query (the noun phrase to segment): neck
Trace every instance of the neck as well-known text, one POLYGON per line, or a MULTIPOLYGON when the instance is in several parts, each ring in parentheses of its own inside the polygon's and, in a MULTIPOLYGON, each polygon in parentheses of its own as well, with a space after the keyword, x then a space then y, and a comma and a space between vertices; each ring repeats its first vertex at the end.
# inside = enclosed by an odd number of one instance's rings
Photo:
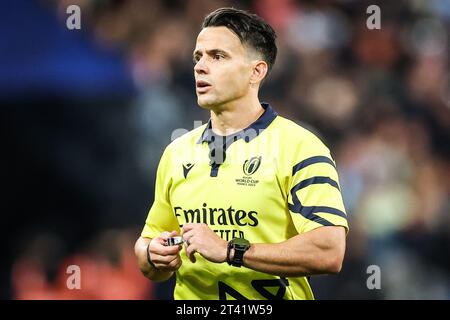
POLYGON ((243 99, 223 105, 217 110, 211 110, 211 116, 212 130, 217 134, 224 136, 232 134, 246 128, 254 122, 264 113, 264 109, 261 105, 257 97, 257 96, 247 99, 243 99))

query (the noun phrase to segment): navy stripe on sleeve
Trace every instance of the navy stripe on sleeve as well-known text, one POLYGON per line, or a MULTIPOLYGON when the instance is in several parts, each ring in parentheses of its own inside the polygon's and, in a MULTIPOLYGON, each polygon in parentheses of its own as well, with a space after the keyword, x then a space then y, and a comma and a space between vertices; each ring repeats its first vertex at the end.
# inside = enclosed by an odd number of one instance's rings
POLYGON ((334 187, 340 191, 340 189, 338 183, 334 180, 328 177, 317 176, 319 177, 314 177, 303 180, 298 183, 292 188, 291 193, 295 192, 310 185, 315 184, 329 184, 334 187))
POLYGON ((327 163, 331 165, 336 169, 336 167, 333 161, 329 158, 325 156, 314 156, 309 158, 308 158, 300 162, 293 167, 292 175, 295 175, 295 173, 308 166, 313 164, 320 163, 327 163))

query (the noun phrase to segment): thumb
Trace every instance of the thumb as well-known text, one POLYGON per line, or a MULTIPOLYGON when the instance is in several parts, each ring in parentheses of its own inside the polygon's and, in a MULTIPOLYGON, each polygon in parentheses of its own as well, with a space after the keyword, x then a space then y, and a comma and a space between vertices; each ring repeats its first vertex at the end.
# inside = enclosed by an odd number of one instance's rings
POLYGON ((161 239, 166 240, 169 236, 170 238, 170 233, 167 231, 165 231, 160 234, 160 238, 163 238, 161 239))
POLYGON ((178 234, 178 232, 174 230, 169 233, 169 237, 177 236, 178 234))

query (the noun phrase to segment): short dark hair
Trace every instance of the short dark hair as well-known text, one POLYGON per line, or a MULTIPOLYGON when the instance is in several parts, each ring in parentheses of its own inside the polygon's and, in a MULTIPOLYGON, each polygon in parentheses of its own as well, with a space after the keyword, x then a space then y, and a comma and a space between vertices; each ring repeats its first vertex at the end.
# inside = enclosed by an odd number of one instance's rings
POLYGON ((219 8, 206 16, 202 25, 202 29, 208 27, 214 27, 225 26, 237 35, 242 43, 251 47, 261 54, 263 59, 268 65, 269 72, 276 61, 277 49, 275 41, 276 37, 276 34, 272 27, 256 14, 253 14, 246 11, 233 8, 219 8))

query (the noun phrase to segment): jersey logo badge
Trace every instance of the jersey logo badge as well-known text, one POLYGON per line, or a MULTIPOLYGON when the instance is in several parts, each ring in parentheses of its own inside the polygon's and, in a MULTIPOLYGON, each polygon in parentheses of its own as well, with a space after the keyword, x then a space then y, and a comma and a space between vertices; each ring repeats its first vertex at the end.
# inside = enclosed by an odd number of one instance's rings
POLYGON ((252 175, 258 170, 261 164, 261 160, 262 158, 261 156, 257 157, 255 156, 245 161, 243 165, 243 171, 244 175, 240 178, 235 179, 237 185, 243 186, 254 187, 259 183, 258 179, 253 177, 252 175))
POLYGON ((257 171, 260 166, 262 157, 261 156, 259 157, 253 157, 245 161, 243 165, 243 171, 246 176, 249 176, 253 174, 257 171))
POLYGON ((185 179, 186 179, 189 172, 192 168, 193 168, 194 164, 188 163, 189 164, 184 165, 186 164, 183 164, 183 172, 185 179))

